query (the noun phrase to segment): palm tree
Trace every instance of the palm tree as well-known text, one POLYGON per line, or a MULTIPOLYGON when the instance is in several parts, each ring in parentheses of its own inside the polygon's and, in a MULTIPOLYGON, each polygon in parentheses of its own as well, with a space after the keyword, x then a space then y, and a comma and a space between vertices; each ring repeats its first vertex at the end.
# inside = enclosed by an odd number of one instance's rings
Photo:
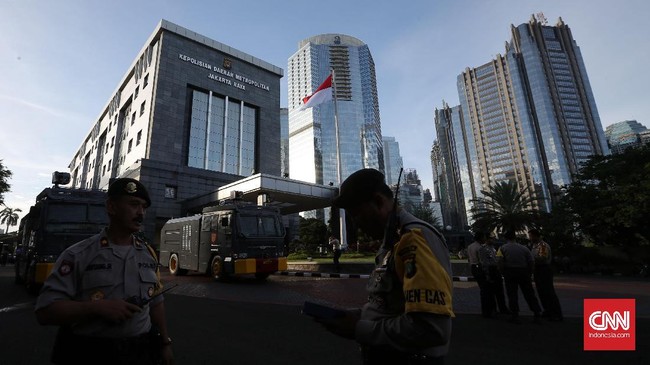
POLYGON ((526 195, 524 191, 519 191, 516 184, 512 181, 503 181, 490 186, 487 191, 482 190, 483 197, 472 199, 472 206, 471 211, 474 222, 472 225, 474 231, 492 232, 496 229, 499 232, 512 231, 516 232, 532 226, 540 212, 533 205, 534 200, 530 195, 526 195))
POLYGON ((7 228, 5 232, 6 233, 8 233, 9 227, 17 225, 19 216, 18 216, 17 212, 22 212, 22 210, 18 208, 14 209, 12 208, 6 207, 1 211, 0 212, 0 224, 6 224, 7 228))

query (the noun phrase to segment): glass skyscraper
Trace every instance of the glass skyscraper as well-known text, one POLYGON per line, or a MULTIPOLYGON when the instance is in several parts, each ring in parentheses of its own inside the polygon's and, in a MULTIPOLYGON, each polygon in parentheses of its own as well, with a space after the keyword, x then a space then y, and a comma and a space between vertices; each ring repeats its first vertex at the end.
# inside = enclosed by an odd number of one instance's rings
MULTIPOLYGON (((560 187, 570 183, 577 173, 581 164, 591 156, 609 153, 602 127, 581 54, 568 26, 560 18, 556 26, 548 26, 545 20, 532 17, 528 23, 512 27, 512 40, 506 43, 505 55, 497 55, 492 61, 475 68, 468 68, 457 77, 461 113, 436 112, 436 125, 439 145, 437 153, 444 160, 447 171, 438 167, 438 172, 451 173, 457 184, 446 183, 447 187, 462 192, 465 212, 469 214, 469 195, 478 196, 481 190, 502 181, 515 181, 520 189, 533 197, 539 209, 550 211, 560 187)), ((448 208, 456 214, 462 214, 462 205, 441 201, 443 209, 448 208)))
POLYGON ((613 153, 623 153, 627 148, 639 146, 643 144, 641 140, 641 134, 647 130, 647 128, 639 123, 635 120, 628 120, 613 124, 607 127, 605 132, 607 141, 613 153))
POLYGON ((383 144, 385 167, 385 176, 386 182, 389 186, 397 184, 398 182, 400 170, 403 166, 403 160, 401 154, 400 156, 399 144, 394 137, 383 136, 383 144))
POLYGON ((287 74, 288 80, 289 140, 289 165, 291 178, 314 183, 339 185, 337 161, 337 143, 335 123, 335 110, 333 100, 308 109, 300 110, 303 98, 313 93, 334 69, 335 75, 333 83, 338 114, 341 181, 360 168, 375 168, 384 171, 384 159, 374 62, 367 45, 353 37, 341 34, 322 34, 300 41, 298 51, 289 58, 287 74))
POLYGON ((478 160, 471 126, 465 123, 460 106, 450 107, 446 105, 441 109, 435 109, 435 123, 438 139, 434 145, 431 156, 433 169, 434 187, 436 199, 440 201, 444 224, 450 226, 454 229, 463 229, 472 222, 468 214, 471 206, 470 200, 480 196, 481 180, 476 178, 480 176, 480 170, 477 163, 471 163, 478 160))

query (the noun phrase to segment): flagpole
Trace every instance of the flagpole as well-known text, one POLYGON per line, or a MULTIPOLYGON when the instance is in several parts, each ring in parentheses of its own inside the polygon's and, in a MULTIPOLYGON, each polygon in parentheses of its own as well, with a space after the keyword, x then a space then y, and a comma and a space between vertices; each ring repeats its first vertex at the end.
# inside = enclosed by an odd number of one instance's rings
MULTIPOLYGON (((336 83, 336 77, 334 67, 331 69, 334 109, 335 138, 336 147, 336 151, 337 173, 339 188, 342 182, 342 171, 340 151, 339 123, 338 114, 337 104, 336 83)), ((339 209, 340 231, 340 242, 343 247, 347 246, 347 232, 345 218, 345 209, 339 209)))

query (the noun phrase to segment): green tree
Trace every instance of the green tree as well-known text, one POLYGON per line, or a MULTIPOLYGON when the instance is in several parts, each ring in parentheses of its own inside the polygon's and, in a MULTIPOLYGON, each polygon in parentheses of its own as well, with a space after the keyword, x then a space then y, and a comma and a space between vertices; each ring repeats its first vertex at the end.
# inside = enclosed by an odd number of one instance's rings
POLYGON ((22 212, 22 210, 18 208, 14 209, 12 208, 6 207, 1 211, 0 212, 0 224, 6 224, 7 229, 6 227, 5 233, 8 233, 9 227, 17 225, 19 216, 18 216, 17 212, 22 212))
POLYGON ((532 206, 533 199, 523 191, 520 191, 515 183, 511 181, 503 181, 490 186, 487 190, 482 190, 483 197, 477 198, 471 200, 472 204, 471 212, 474 222, 471 228, 475 231, 491 232, 495 230, 502 232, 509 231, 520 231, 528 227, 533 226, 540 212, 532 206))
POLYGON ((301 216, 300 220, 299 231, 299 238, 305 246, 305 248, 309 253, 313 253, 317 252, 319 245, 328 244, 327 227, 322 220, 314 218, 303 219, 301 216))
POLYGON ((3 160, 0 160, 0 205, 4 205, 4 193, 8 192, 10 189, 10 184, 8 183, 8 179, 12 176, 12 172, 6 168, 5 168, 3 164, 3 160))
POLYGON ((410 208, 410 213, 416 217, 432 225, 440 231, 442 232, 442 225, 440 221, 439 217, 435 216, 433 211, 430 206, 423 204, 413 205, 411 209, 410 208))
POLYGON ((628 246, 650 244, 650 225, 647 220, 650 215, 650 144, 642 148, 628 149, 622 154, 603 156, 594 156, 583 165, 574 182, 567 186, 566 203, 575 216, 580 230, 596 244, 606 244, 628 246))
POLYGON ((578 217, 568 204, 568 199, 562 198, 553 206, 552 214, 544 212, 540 213, 540 217, 539 226, 541 227, 544 239, 553 249, 570 249, 576 247, 584 240, 584 236, 578 225, 578 217))

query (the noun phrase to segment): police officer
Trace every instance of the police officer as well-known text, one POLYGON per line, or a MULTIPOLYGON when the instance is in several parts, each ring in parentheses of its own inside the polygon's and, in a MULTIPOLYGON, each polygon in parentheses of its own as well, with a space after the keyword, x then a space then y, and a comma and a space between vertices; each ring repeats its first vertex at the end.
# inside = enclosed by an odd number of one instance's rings
POLYGON ((474 242, 467 247, 468 261, 470 268, 470 272, 477 283, 479 287, 481 308, 481 312, 484 317, 492 317, 493 315, 490 303, 490 297, 489 295, 490 291, 484 271, 479 258, 479 251, 485 244, 487 235, 481 231, 477 231, 474 235, 474 242))
POLYGON ((106 207, 110 222, 108 227, 99 233, 68 248, 57 259, 53 271, 44 284, 36 304, 36 316, 40 324, 61 326, 56 338, 51 361, 58 364, 153 364, 161 360, 163 364, 173 364, 171 343, 166 324, 163 297, 156 294, 163 288, 157 275, 158 261, 149 245, 134 235, 141 230, 146 209, 152 203, 145 188, 137 179, 119 178, 109 186, 106 207))
POLYGON ((364 364, 442 364, 448 351, 451 332, 452 304, 452 287, 450 259, 447 245, 436 229, 395 205, 392 192, 385 182, 383 174, 373 169, 362 169, 349 176, 341 185, 339 195, 334 201, 334 206, 344 208, 358 227, 376 239, 385 238, 376 258, 376 266, 368 282, 368 302, 361 310, 349 311, 342 318, 318 320, 330 331, 341 336, 356 340, 362 347, 364 364))
POLYGON ((499 314, 511 314, 506 304, 503 285, 503 275, 499 272, 496 254, 496 250, 494 247, 494 239, 491 235, 486 237, 486 241, 484 245, 482 245, 479 251, 479 261, 485 277, 485 283, 488 317, 493 317, 498 307, 499 314))
POLYGON ((534 262, 531 252, 527 247, 517 243, 514 231, 507 231, 504 235, 506 243, 500 247, 497 253, 497 257, 498 265, 503 274, 505 281, 506 291, 508 298, 511 315, 511 322, 516 323, 520 323, 519 314, 518 293, 519 287, 530 309, 534 314, 535 323, 540 323, 541 309, 533 288, 531 279, 534 262))
POLYGON ((536 229, 532 229, 527 232, 532 245, 532 253, 535 261, 534 272, 534 278, 536 289, 544 311, 542 315, 552 321, 563 321, 562 309, 553 284, 553 272, 551 264, 552 257, 550 245, 541 239, 541 233, 536 229))
POLYGON ((342 252, 341 251, 341 246, 340 242, 335 236, 331 235, 329 239, 329 243, 333 251, 333 260, 335 272, 340 272, 340 264, 339 260, 341 256, 342 252))

